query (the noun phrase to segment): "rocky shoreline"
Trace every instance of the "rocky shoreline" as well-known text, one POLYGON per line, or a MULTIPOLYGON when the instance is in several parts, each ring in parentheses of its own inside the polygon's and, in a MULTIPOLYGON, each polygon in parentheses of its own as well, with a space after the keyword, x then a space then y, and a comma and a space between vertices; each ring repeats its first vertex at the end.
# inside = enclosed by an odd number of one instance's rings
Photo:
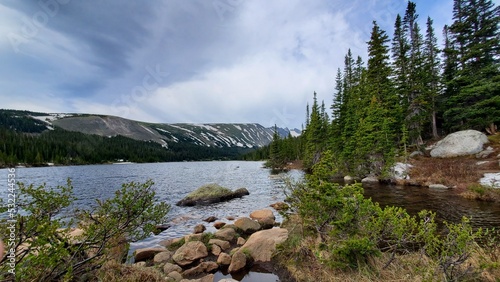
MULTIPOLYGON (((265 269, 274 268, 269 266, 273 254, 277 245, 283 243, 288 237, 288 230, 279 227, 279 223, 275 222, 274 211, 268 208, 254 211, 247 217, 236 218, 232 223, 221 222, 212 216, 204 220, 218 230, 214 233, 205 232, 206 228, 205 223, 195 226, 193 233, 182 237, 165 240, 160 242, 158 247, 138 249, 134 251, 134 266, 142 268, 149 268, 160 269, 165 277, 165 281, 196 281, 203 282, 214 281, 214 272, 221 271, 236 275, 255 265, 262 265, 265 269)), ((270 205, 276 209, 286 208, 286 204, 282 203, 270 205)), ((238 281, 225 278, 218 281, 238 281)))

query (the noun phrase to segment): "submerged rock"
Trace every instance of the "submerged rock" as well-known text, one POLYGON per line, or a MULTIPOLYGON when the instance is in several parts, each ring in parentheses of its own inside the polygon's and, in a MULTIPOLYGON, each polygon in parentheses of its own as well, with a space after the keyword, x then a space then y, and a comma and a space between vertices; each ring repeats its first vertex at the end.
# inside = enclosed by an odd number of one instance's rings
POLYGON ((216 184, 209 184, 201 187, 187 195, 187 196, 176 204, 179 206, 185 206, 206 205, 230 200, 236 198, 240 198, 244 196, 250 194, 246 188, 240 188, 234 191, 216 184))

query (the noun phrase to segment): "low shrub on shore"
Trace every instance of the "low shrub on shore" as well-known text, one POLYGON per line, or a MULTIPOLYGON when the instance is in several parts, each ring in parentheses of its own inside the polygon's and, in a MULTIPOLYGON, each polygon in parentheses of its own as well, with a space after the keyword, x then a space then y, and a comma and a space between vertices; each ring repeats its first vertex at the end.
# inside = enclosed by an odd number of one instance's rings
POLYGON ((364 198, 362 186, 358 184, 341 186, 330 181, 328 165, 328 156, 315 166, 311 175, 307 175, 305 183, 299 183, 290 187, 288 200, 291 205, 293 216, 288 216, 289 239, 281 247, 277 257, 278 261, 285 266, 297 281, 307 281, 311 277, 317 277, 316 281, 378 281, 387 280, 426 281, 494 281, 487 277, 500 277, 500 267, 495 262, 500 254, 499 242, 494 240, 489 249, 495 250, 488 253, 478 245, 479 241, 484 242, 491 230, 474 230, 465 216, 459 223, 444 222, 441 227, 435 220, 435 214, 428 211, 421 211, 418 216, 410 216, 404 209, 393 207, 382 208, 376 203, 364 198))
MULTIPOLYGON (((15 251, 15 276, 7 271, 11 269, 10 260, 6 255, 0 258, 0 280, 33 281, 72 281, 77 277, 90 276, 107 262, 112 261, 121 262, 127 256, 128 243, 140 240, 150 236, 158 224, 163 223, 164 219, 170 208, 166 203, 156 203, 155 194, 152 181, 141 183, 132 182, 123 184, 121 189, 117 190, 114 197, 104 200, 96 200, 95 205, 84 210, 73 210, 74 218, 78 220, 78 230, 71 227, 76 223, 73 219, 69 220, 60 214, 63 209, 69 209, 74 201, 73 188, 69 179, 67 185, 50 188, 44 185, 38 186, 19 184, 19 197, 16 202, 22 210, 14 215, 17 234, 12 247, 15 251)), ((0 223, 0 237, 6 238, 8 220, 2 219, 0 223)), ((0 212, 5 212, 7 207, 6 203, 1 203, 0 212)))

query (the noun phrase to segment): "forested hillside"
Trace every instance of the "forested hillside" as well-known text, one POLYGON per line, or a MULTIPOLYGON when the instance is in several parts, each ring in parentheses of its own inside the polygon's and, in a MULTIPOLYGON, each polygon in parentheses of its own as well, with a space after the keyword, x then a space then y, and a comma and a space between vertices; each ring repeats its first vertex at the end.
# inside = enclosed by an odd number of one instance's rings
POLYGON ((343 175, 365 176, 370 175, 384 175, 394 162, 397 156, 402 157, 410 150, 419 150, 426 140, 437 139, 445 134, 464 129, 484 130, 488 125, 500 123, 500 50, 498 27, 500 16, 500 9, 488 0, 466 1, 455 0, 453 10, 453 22, 443 28, 444 41, 440 47, 432 20, 429 16, 425 22, 425 26, 421 27, 415 3, 410 1, 403 16, 397 15, 392 38, 374 22, 368 45, 368 60, 366 65, 361 57, 353 55, 349 49, 345 57, 344 67, 337 70, 331 115, 327 113, 324 102, 320 104, 314 95, 312 106, 307 106, 307 119, 305 129, 300 139, 296 139, 294 147, 301 148, 299 153, 288 154, 285 150, 291 150, 283 145, 284 140, 273 141, 267 150, 270 159, 279 166, 295 155, 300 155, 306 169, 311 169, 321 158, 328 149, 331 153, 332 168, 343 175))
POLYGON ((52 114, 13 110, 0 110, 0 167, 12 166, 20 164, 37 166, 52 163, 59 165, 105 163, 124 161, 137 162, 156 162, 179 161, 235 159, 243 154, 252 150, 260 144, 267 144, 270 140, 271 131, 259 125, 214 125, 213 129, 208 129, 200 125, 189 125, 147 124, 115 117, 88 115, 52 114), (68 129, 79 129, 79 131, 67 130, 58 126, 58 121, 68 129), (203 138, 203 133, 209 137, 203 138), (219 130, 219 134, 212 133, 219 130), (240 134, 238 127, 242 129, 240 134))

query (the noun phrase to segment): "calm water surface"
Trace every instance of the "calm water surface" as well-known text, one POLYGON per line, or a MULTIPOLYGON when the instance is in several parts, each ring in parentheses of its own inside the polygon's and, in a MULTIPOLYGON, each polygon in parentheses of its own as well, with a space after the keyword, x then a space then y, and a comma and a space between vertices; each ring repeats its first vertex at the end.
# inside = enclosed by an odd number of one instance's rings
MULTIPOLYGON (((169 203, 172 207, 167 223, 173 226, 158 235, 132 245, 132 249, 154 246, 162 240, 179 237, 191 233, 195 225, 202 223, 205 217, 214 216, 225 222, 230 222, 224 218, 231 216, 236 217, 247 216, 254 210, 268 207, 272 203, 285 200, 283 175, 271 175, 269 170, 262 168, 263 162, 228 161, 224 162, 215 161, 211 162, 191 162, 78 166, 31 168, 16 168, 16 179, 25 183, 39 185, 46 182, 48 186, 65 185, 67 177, 72 180, 75 195, 78 199, 74 204, 79 207, 88 207, 94 204, 96 199, 103 199, 113 196, 114 191, 120 188, 121 184, 129 181, 144 182, 150 178, 154 181, 159 201, 169 203), (243 187, 249 189, 250 195, 223 203, 197 207, 178 207, 174 204, 192 191, 207 183, 216 183, 234 190, 243 187)), ((433 190, 426 188, 387 186, 365 186, 365 195, 384 205, 402 206, 414 214, 423 209, 434 210, 439 218, 458 222, 463 215, 471 217, 472 224, 477 227, 500 227, 500 205, 489 203, 466 200, 460 197, 452 190, 433 190)), ((276 281, 276 275, 256 272, 251 272, 240 281, 276 281)), ((7 183, 7 169, 0 169, 0 183, 7 183)), ((295 179, 300 179, 303 173, 299 171, 292 171, 286 174, 295 179)), ((209 232, 216 231, 211 225, 205 223, 209 232)), ((6 200, 6 189, 2 189, 0 193, 6 200)), ((278 222, 282 219, 276 213, 278 222)), ((223 274, 217 273, 221 279, 223 274)))

